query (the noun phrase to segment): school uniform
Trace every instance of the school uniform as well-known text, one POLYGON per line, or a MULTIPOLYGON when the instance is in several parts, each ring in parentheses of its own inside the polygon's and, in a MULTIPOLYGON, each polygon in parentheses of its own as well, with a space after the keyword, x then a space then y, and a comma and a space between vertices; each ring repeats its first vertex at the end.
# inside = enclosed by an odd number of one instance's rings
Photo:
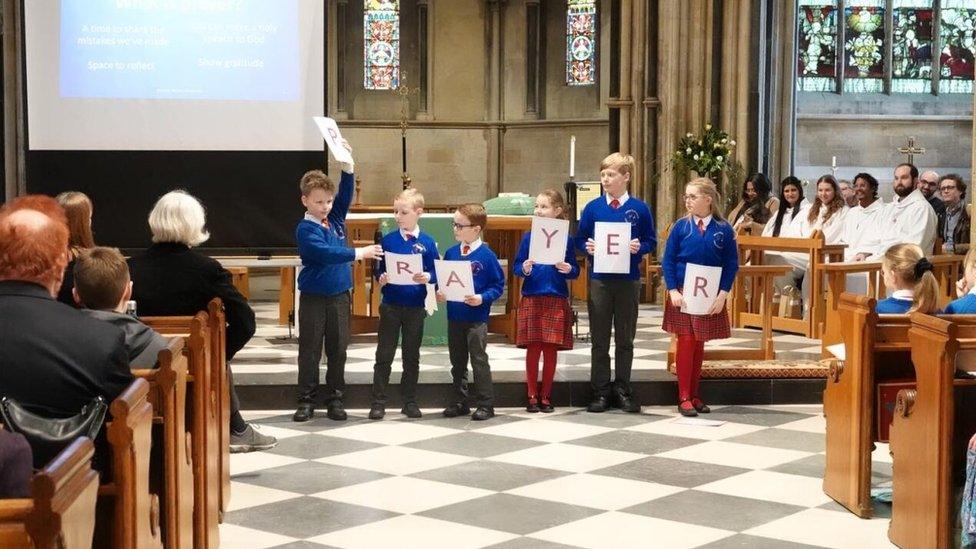
MULTIPOLYGON (((419 356, 426 316, 425 301, 427 297, 427 284, 399 285, 388 283, 381 288, 382 295, 372 391, 374 405, 385 405, 392 364, 399 340, 402 334, 402 357, 403 371, 400 382, 400 391, 404 404, 416 402, 416 389, 419 372, 419 356)), ((385 253, 422 255, 423 272, 429 274, 429 283, 436 283, 435 260, 439 258, 436 241, 429 235, 420 231, 418 226, 412 231, 395 230, 382 238, 381 245, 385 253)), ((385 261, 380 261, 374 269, 374 277, 378 278, 386 272, 385 261)))
POLYGON ((519 348, 526 348, 532 344, 553 344, 557 350, 569 350, 573 348, 572 325, 572 312, 569 301, 569 291, 567 281, 579 277, 580 269, 572 242, 567 242, 567 249, 563 260, 570 265, 570 271, 565 274, 558 271, 554 265, 533 264, 530 275, 525 275, 522 266, 529 256, 531 233, 527 232, 523 237, 512 266, 514 275, 523 278, 522 293, 517 316, 517 332, 516 343, 519 348))
POLYGON ((457 402, 465 404, 469 395, 467 384, 467 365, 470 357, 474 380, 477 406, 492 409, 493 391, 490 367, 486 350, 487 344, 487 327, 491 304, 501 296, 505 285, 505 277, 497 257, 487 245, 479 239, 469 244, 460 243, 445 251, 444 260, 453 261, 463 260, 471 262, 474 286, 473 295, 482 295, 482 305, 471 306, 461 302, 447 301, 449 355, 452 366, 452 378, 457 402))
POLYGON ((877 314, 907 314, 909 310, 912 306, 914 301, 914 295, 912 290, 895 290, 889 298, 877 301, 875 310, 877 314))
POLYGON ((327 400, 340 400, 345 387, 344 370, 349 339, 350 309, 350 294, 352 287, 351 263, 361 257, 361 252, 347 245, 345 220, 353 194, 354 175, 343 171, 332 208, 326 219, 320 220, 307 213, 296 227, 296 239, 303 268, 298 276, 299 300, 299 316, 298 403, 316 403, 319 383, 319 365, 324 344, 327 359, 326 382, 327 400))
POLYGON ((948 304, 943 312, 945 314, 976 314, 976 288, 974 288, 964 296, 953 301, 948 304))
MULTIPOLYGON (((631 238, 640 239, 639 252, 630 255, 630 269, 628 273, 594 273, 592 257, 589 263, 588 311, 591 336, 591 385, 595 399, 609 399, 612 389, 620 401, 629 400, 633 392, 630 382, 634 350, 633 341, 636 333, 640 286, 640 267, 643 256, 656 250, 656 236, 653 217, 646 203, 625 193, 617 200, 609 194, 589 202, 582 212, 575 241, 577 249, 585 253, 587 240, 594 237, 595 222, 627 222, 631 224, 631 238), (614 370, 615 378, 611 385, 609 346, 612 327, 615 346, 614 370)), ((622 246, 624 252, 629 254, 629 241, 622 246)))

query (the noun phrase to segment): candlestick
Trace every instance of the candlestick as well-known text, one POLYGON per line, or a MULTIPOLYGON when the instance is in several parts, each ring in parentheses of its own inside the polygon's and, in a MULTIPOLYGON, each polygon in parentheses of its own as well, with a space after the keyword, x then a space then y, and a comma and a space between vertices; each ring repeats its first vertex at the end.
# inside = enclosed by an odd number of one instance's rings
POLYGON ((572 180, 575 174, 575 145, 576 139, 575 135, 571 135, 570 151, 570 155, 569 178, 572 180))
POLYGON ((836 169, 836 156, 832 156, 832 162, 831 167, 834 169, 836 169))

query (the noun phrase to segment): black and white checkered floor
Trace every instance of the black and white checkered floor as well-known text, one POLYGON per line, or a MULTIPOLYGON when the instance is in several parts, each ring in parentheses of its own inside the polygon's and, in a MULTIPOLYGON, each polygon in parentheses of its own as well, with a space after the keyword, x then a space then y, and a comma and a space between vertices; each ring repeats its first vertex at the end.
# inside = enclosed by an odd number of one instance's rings
MULTIPOLYGON (((292 423, 289 411, 246 413, 247 417, 281 441, 272 451, 231 455, 232 502, 220 531, 224 547, 457 548, 602 548, 615 546, 676 548, 887 547, 887 518, 859 520, 822 493, 824 425, 820 406, 718 406, 708 419, 726 422, 720 426, 684 425, 671 408, 646 407, 640 416, 620 413, 590 414, 576 408, 558 408, 555 414, 531 414, 509 408, 487 422, 442 418, 438 410, 425 410, 424 419, 408 420, 395 411, 379 422, 366 420, 366 410, 355 410, 344 424, 319 417, 305 424, 292 423)), ((874 453, 875 485, 889 483, 891 467, 885 444, 874 453)), ((891 509, 882 504, 877 514, 886 517, 891 509)))

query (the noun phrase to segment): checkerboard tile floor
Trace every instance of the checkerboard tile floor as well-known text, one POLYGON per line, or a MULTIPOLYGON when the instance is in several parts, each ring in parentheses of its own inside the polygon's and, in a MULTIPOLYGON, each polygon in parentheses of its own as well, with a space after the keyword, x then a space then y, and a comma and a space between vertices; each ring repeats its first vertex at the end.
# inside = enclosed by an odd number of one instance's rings
MULTIPOLYGON (((290 421, 290 411, 245 413, 262 431, 277 436, 281 443, 271 451, 231 456, 232 501, 221 528, 222 546, 240 548, 288 547, 321 548, 600 548, 609 547, 716 548, 887 547, 888 507, 878 504, 877 519, 860 520, 826 497, 821 490, 824 443, 822 409, 818 406, 717 406, 708 418, 726 422, 722 426, 682 425, 672 408, 646 407, 640 416, 620 413, 590 414, 575 408, 557 408, 556 414, 529 414, 517 409, 499 409, 496 417, 486 422, 443 418, 437 410, 426 410, 423 419, 410 420, 393 411, 381 422, 367 421, 365 410, 352 410, 348 422, 333 422, 321 416, 301 425, 290 421)), ((890 484, 891 465, 881 444, 874 456, 875 486, 890 484)))

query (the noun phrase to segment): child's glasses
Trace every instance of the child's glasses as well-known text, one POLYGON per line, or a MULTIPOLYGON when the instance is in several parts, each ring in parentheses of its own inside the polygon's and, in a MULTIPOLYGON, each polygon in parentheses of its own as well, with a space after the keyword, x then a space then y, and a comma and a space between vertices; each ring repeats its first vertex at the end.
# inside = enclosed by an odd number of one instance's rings
POLYGON ((463 225, 456 222, 452 224, 454 229, 458 229, 469 228, 475 226, 475 225, 468 224, 470 225, 463 225))

